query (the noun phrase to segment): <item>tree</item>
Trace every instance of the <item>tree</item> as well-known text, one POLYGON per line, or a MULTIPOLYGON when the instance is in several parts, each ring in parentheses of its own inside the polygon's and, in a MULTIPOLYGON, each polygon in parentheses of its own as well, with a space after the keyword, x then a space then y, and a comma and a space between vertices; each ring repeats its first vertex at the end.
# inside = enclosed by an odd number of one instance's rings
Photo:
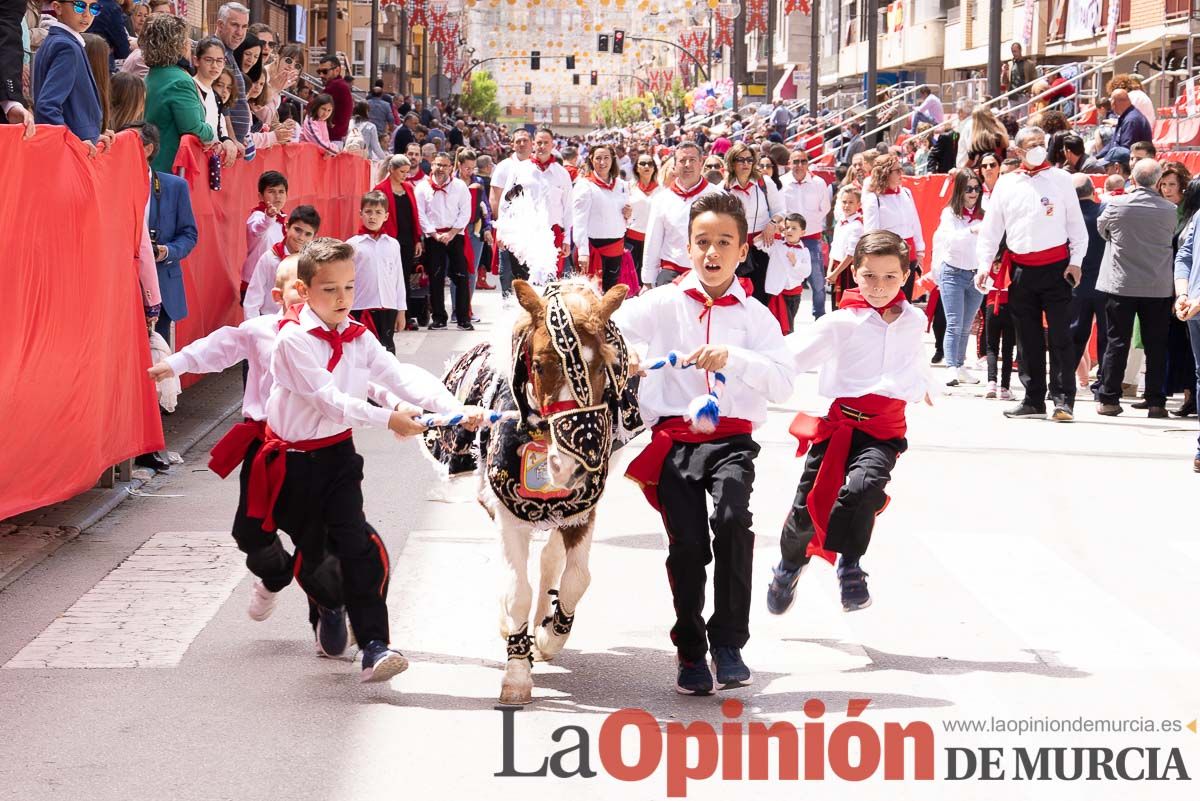
POLYGON ((476 70, 471 72, 470 78, 463 90, 462 101, 462 107, 472 116, 489 121, 494 121, 501 111, 496 99, 498 86, 496 82, 487 71, 476 70))

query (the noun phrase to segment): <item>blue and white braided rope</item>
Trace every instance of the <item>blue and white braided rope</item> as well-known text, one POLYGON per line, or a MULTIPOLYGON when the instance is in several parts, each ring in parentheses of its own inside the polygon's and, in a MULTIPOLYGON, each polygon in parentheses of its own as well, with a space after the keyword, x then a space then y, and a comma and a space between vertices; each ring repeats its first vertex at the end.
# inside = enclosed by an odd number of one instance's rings
MULTIPOLYGON (((713 371, 711 386, 708 392, 693 399, 689 404, 685 417, 690 423, 693 430, 703 433, 713 433, 720 422, 720 413, 719 404, 726 382, 725 376, 720 371, 713 371)), ((686 355, 676 351, 670 351, 665 356, 643 363, 641 368, 648 371, 662 369, 669 366, 678 369, 686 369, 694 367, 693 363, 686 362, 686 355)))
MULTIPOLYGON (((459 424, 465 419, 466 415, 462 413, 452 413, 450 414, 426 414, 417 418, 426 428, 451 427, 459 424)), ((483 424, 487 426, 492 426, 502 421, 519 419, 519 413, 515 411, 498 412, 493 410, 485 412, 483 424)))

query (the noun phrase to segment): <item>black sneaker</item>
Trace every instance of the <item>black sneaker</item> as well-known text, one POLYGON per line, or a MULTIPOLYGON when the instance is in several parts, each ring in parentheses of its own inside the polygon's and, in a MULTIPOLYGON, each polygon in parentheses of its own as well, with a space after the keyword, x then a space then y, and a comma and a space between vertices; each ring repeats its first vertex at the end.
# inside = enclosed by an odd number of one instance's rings
POLYGON ((848 612, 862 609, 871 605, 871 599, 866 580, 867 574, 861 567, 858 561, 847 562, 844 557, 839 559, 837 574, 841 590, 841 599, 844 611, 848 612))
POLYGON ((722 690, 727 690, 747 686, 752 683, 752 673, 743 661, 740 652, 740 648, 729 646, 713 646, 711 650, 718 688, 722 690))
POLYGON ((1046 415, 1045 409, 1038 409, 1023 403, 1016 406, 1003 412, 1004 416, 1008 418, 1012 418, 1045 419, 1046 415))
POLYGON ((444 330, 448 327, 446 322, 431 322, 428 327, 429 330, 444 330))
POLYGON ((315 628, 318 654, 327 657, 337 657, 342 655, 348 647, 349 637, 346 615, 344 607, 329 609, 318 607, 318 618, 315 628))
POLYGON ((384 642, 376 640, 367 644, 362 653, 362 662, 361 683, 375 683, 384 682, 408 669, 409 664, 407 659, 399 652, 391 648, 384 642))
POLYGON ((767 602, 769 613, 780 616, 789 610, 794 601, 795 588, 804 566, 791 569, 782 561, 773 568, 774 576, 768 589, 767 602))
POLYGON ((707 664, 703 659, 693 662, 678 658, 676 692, 685 695, 703 696, 712 694, 713 689, 713 677, 707 664))
POLYGON ((475 331, 475 326, 469 323, 465 325, 457 325, 458 330, 463 331, 475 331))
POLYGON ((944 362, 944 352, 941 350, 937 350, 933 356, 931 360, 931 364, 935 365, 944 362))

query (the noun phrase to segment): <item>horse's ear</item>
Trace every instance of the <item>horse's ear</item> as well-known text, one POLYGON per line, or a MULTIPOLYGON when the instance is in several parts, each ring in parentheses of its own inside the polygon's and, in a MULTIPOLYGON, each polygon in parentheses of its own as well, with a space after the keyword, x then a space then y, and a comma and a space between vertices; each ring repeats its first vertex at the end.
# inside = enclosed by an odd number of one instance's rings
POLYGON ((515 279, 512 285, 520 305, 535 319, 544 316, 545 302, 532 285, 521 279, 515 279))
POLYGON ((624 283, 619 283, 615 285, 604 294, 599 303, 598 312, 602 320, 606 322, 610 319, 612 314, 617 310, 627 296, 628 288, 624 283))

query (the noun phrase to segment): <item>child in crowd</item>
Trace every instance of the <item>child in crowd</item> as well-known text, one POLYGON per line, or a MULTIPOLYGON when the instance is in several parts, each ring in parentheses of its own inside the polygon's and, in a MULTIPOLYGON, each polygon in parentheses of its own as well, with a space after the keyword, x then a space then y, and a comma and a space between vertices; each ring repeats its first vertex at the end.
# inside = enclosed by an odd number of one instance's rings
POLYGON ((909 275, 909 254, 904 240, 888 230, 866 233, 856 245, 853 270, 857 288, 845 291, 839 309, 787 339, 797 373, 820 366, 818 394, 833 399, 827 414, 819 419, 800 412, 789 430, 800 442, 798 453, 809 452, 792 508, 781 535, 781 557, 768 592, 768 610, 781 615, 791 607, 798 578, 813 554, 834 562, 834 551, 842 554, 837 569, 844 611, 863 609, 872 602, 859 558, 867 551, 876 517, 889 502, 885 489, 899 454, 906 449, 905 403, 928 400, 934 385, 922 340, 926 324, 925 315, 907 302, 901 290, 909 275))
POLYGON ((328 121, 334 112, 334 102, 332 96, 328 94, 322 93, 315 96, 308 107, 307 114, 301 128, 300 141, 314 144, 321 148, 328 155, 337 155, 340 151, 331 141, 328 126, 328 121))
MULTIPOLYGON (((86 54, 82 35, 92 25, 98 2, 76 3, 63 0, 54 0, 48 10, 54 13, 56 22, 51 24, 34 62, 32 72, 33 114, 37 124, 65 126, 95 152, 94 145, 101 137, 104 114, 96 79, 86 54)), ((19 40, 11 38, 7 44, 18 57, 19 40)), ((14 19, 13 36, 17 36, 15 24, 21 18, 18 13, 14 19)), ((9 94, 20 96, 19 84, 9 94)))
POLYGON ((288 179, 280 172, 272 170, 263 172, 258 179, 259 204, 252 210, 246 221, 247 255, 242 267, 241 280, 241 296, 244 300, 249 283, 260 258, 271 247, 283 240, 288 218, 283 212, 288 196, 288 179))
POLYGON ((1125 194, 1127 182, 1125 177, 1119 173, 1115 173, 1106 178, 1104 184, 1104 192, 1107 197, 1119 196, 1125 194))
POLYGON ((826 280, 833 287, 834 307, 838 306, 844 293, 855 286, 851 267, 855 248, 864 231, 863 218, 861 210, 861 190, 851 184, 842 188, 838 194, 838 206, 841 218, 835 223, 829 255, 830 267, 826 280))
POLYGON ((420 433, 425 427, 410 413, 368 403, 366 382, 373 380, 406 402, 440 413, 465 413, 464 426, 474 430, 482 421, 483 409, 461 406, 436 377, 417 366, 400 363, 359 323, 349 318, 354 302, 355 267, 351 245, 325 237, 312 242, 299 256, 297 289, 305 306, 291 308, 281 324, 270 367, 275 382, 268 400, 265 440, 251 468, 247 514, 269 532, 284 528, 303 553, 311 542, 320 540, 340 562, 344 603, 356 638, 362 649, 362 682, 382 682, 408 668, 406 657, 390 647, 386 597, 391 566, 384 543, 364 518, 362 493, 363 461, 352 443, 353 426, 384 427, 402 436, 420 433))
POLYGON ((320 228, 320 217, 315 208, 309 205, 302 205, 295 208, 288 218, 283 239, 266 249, 260 257, 251 275, 242 305, 246 319, 281 311, 279 304, 272 298, 271 287, 274 282, 279 263, 288 255, 298 254, 313 240, 320 228))
POLYGON ((713 677, 705 658, 710 649, 721 690, 747 685, 753 679, 740 654, 749 637, 753 535, 749 503, 758 448, 751 431, 766 421, 768 402, 782 402, 791 395, 791 360, 778 325, 765 307, 748 295, 734 273, 748 253, 747 221, 740 200, 722 192, 699 197, 689 211, 689 252, 692 269, 678 281, 625 302, 612 318, 641 358, 680 350, 695 369, 661 369, 641 379, 639 394, 642 416, 653 431, 651 442, 630 466, 627 475, 641 485, 649 503, 660 511, 669 540, 667 566, 677 619, 670 635, 678 651, 676 690, 683 695, 707 695, 713 691, 713 677), (713 431, 694 430, 685 418, 696 398, 712 390, 718 370, 730 380, 719 393, 720 419, 713 431), (703 617, 707 564, 714 559, 714 611, 706 626, 703 617), (707 494, 712 498, 713 514, 706 518, 707 494))
POLYGON ((406 309, 406 289, 401 257, 401 249, 398 241, 384 232, 383 228, 388 216, 388 199, 381 191, 371 191, 364 195, 360 203, 361 226, 358 234, 347 241, 354 249, 355 273, 355 301, 352 314, 354 318, 371 329, 389 352, 395 353, 394 336, 398 319, 403 320, 406 309))
POLYGON ((754 245, 768 253, 769 259, 766 280, 764 285, 765 293, 771 296, 769 309, 779 322, 782 333, 786 335, 794 329, 794 320, 800 306, 804 283, 811 274, 811 264, 808 250, 802 240, 806 229, 805 217, 798 213, 792 213, 772 221, 782 227, 782 239, 776 239, 768 243, 763 236, 754 245))

